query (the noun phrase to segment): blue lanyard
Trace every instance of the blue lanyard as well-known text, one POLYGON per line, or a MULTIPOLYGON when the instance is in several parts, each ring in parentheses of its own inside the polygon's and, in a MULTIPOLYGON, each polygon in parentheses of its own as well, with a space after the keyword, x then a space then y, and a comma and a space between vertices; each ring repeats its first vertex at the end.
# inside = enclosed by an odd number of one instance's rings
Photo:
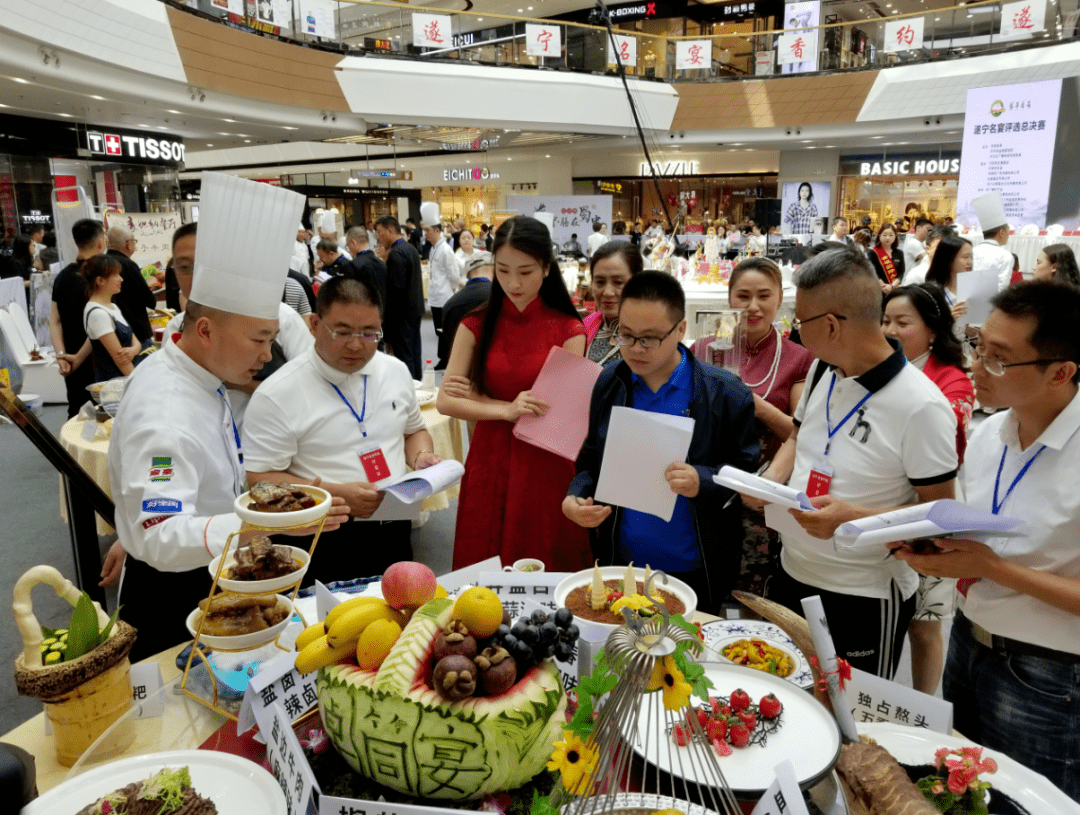
POLYGON ((992 514, 997 515, 1005 502, 1039 456, 1047 448, 1043 444, 1038 451, 1032 456, 1019 472, 1009 487, 1004 497, 998 502, 999 486, 1000 480, 1008 449, 1006 444, 1001 458, 995 481, 992 503, 992 514))
POLYGON ((846 423, 868 400, 872 396, 872 392, 868 392, 842 420, 834 429, 831 424, 830 405, 831 399, 836 380, 835 372, 833 373, 827 398, 826 407, 826 413, 828 436, 824 456, 828 456, 832 438, 846 423))
POLYGON ((364 375, 364 392, 362 408, 360 415, 358 415, 353 407, 338 387, 332 383, 330 383, 333 388, 352 413, 359 423, 363 437, 366 438, 366 428, 364 422, 364 418, 366 414, 367 377, 368 375, 364 375))
POLYGON ((229 400, 223 391, 223 387, 219 387, 217 391, 222 398, 229 413, 230 422, 233 433, 239 461, 242 465, 244 460, 241 446, 241 442, 229 400))

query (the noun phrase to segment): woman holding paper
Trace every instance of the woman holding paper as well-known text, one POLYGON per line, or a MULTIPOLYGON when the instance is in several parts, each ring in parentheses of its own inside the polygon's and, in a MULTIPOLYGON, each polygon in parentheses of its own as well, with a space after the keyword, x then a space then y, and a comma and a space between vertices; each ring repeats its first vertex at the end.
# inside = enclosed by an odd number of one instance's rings
POLYGON ((629 243, 609 241, 595 251, 590 261, 591 283, 591 293, 597 310, 583 320, 586 330, 586 357, 602 365, 619 356, 619 347, 614 339, 618 329, 618 313, 622 290, 628 280, 644 269, 641 253, 629 243))
MULTIPOLYGON (((932 282, 897 288, 886 298, 883 325, 884 334, 901 342, 906 358, 936 384, 948 400, 956 416, 957 426, 956 445, 959 465, 963 463, 967 431, 974 404, 974 389, 965 369, 962 345, 953 332, 953 318, 943 290, 932 282)), ((913 683, 914 689, 933 695, 941 678, 944 663, 943 650, 942 621, 954 617, 956 607, 956 580, 921 575, 916 609, 907 633, 911 646, 913 683)))
POLYGON ((958 337, 962 337, 963 325, 958 319, 967 312, 966 302, 958 301, 957 292, 957 275, 972 269, 973 254, 972 245, 967 239, 947 235, 939 242, 925 279, 942 287, 954 321, 954 331, 958 337))
POLYGON ((587 534, 558 511, 575 470, 572 462, 514 437, 514 424, 521 416, 542 416, 549 405, 529 392, 553 346, 560 346, 580 356, 585 352, 585 329, 571 301, 553 253, 550 233, 537 219, 517 215, 500 225, 493 244, 495 272, 488 304, 461 320, 436 405, 440 413, 477 423, 462 479, 454 546, 454 569, 499 555, 505 564, 527 556, 543 560, 549 570, 578 571, 591 563, 587 534))

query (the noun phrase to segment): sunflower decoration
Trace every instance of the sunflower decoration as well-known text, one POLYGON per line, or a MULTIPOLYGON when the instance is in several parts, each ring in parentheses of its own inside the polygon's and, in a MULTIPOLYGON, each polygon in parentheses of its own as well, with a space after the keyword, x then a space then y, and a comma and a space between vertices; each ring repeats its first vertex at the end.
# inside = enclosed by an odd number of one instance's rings
POLYGON ((581 793, 589 789, 598 758, 596 749, 569 730, 563 730, 563 740, 554 743, 554 751, 547 765, 547 769, 560 772, 563 787, 569 792, 581 793))
POLYGON ((647 691, 661 690, 665 708, 670 711, 680 710, 688 706, 693 689, 692 685, 686 681, 685 676, 676 663, 674 655, 667 655, 656 659, 650 680, 646 688, 647 691))

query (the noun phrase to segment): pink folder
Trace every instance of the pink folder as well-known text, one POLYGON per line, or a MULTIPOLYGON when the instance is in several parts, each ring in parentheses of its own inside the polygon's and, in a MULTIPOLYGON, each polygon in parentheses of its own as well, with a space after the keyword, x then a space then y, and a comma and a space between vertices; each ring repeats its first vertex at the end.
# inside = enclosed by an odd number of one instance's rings
POLYGON ((551 350, 531 390, 533 394, 546 401, 550 406, 544 417, 524 416, 517 420, 513 432, 516 438, 574 462, 587 435, 592 391, 602 366, 556 345, 551 350))

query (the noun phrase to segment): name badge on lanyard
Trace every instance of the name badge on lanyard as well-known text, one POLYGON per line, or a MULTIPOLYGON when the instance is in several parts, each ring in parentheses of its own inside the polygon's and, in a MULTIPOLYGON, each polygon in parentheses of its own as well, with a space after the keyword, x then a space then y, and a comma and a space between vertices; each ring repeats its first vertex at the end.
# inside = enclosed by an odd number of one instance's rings
POLYGON ((368 389, 368 377, 364 374, 364 393, 361 413, 357 414, 354 408, 339 388, 331 382, 331 385, 352 413, 357 420, 365 442, 358 448, 358 456, 368 481, 372 483, 390 477, 391 473, 383 452, 378 443, 365 441, 367 438, 366 427, 364 420, 366 415, 366 401, 368 389))
POLYGON ((831 482, 834 472, 833 468, 826 462, 820 460, 811 470, 808 479, 806 490, 807 497, 812 498, 822 496, 828 494, 831 482))
POLYGON ((827 441, 823 457, 814 465, 809 475, 806 490, 807 496, 811 498, 822 496, 828 494, 834 472, 833 468, 828 462, 827 458, 829 454, 832 439, 840 430, 859 410, 865 404, 873 393, 867 393, 846 415, 834 429, 831 422, 830 405, 836 381, 835 373, 833 373, 826 403, 827 441))

